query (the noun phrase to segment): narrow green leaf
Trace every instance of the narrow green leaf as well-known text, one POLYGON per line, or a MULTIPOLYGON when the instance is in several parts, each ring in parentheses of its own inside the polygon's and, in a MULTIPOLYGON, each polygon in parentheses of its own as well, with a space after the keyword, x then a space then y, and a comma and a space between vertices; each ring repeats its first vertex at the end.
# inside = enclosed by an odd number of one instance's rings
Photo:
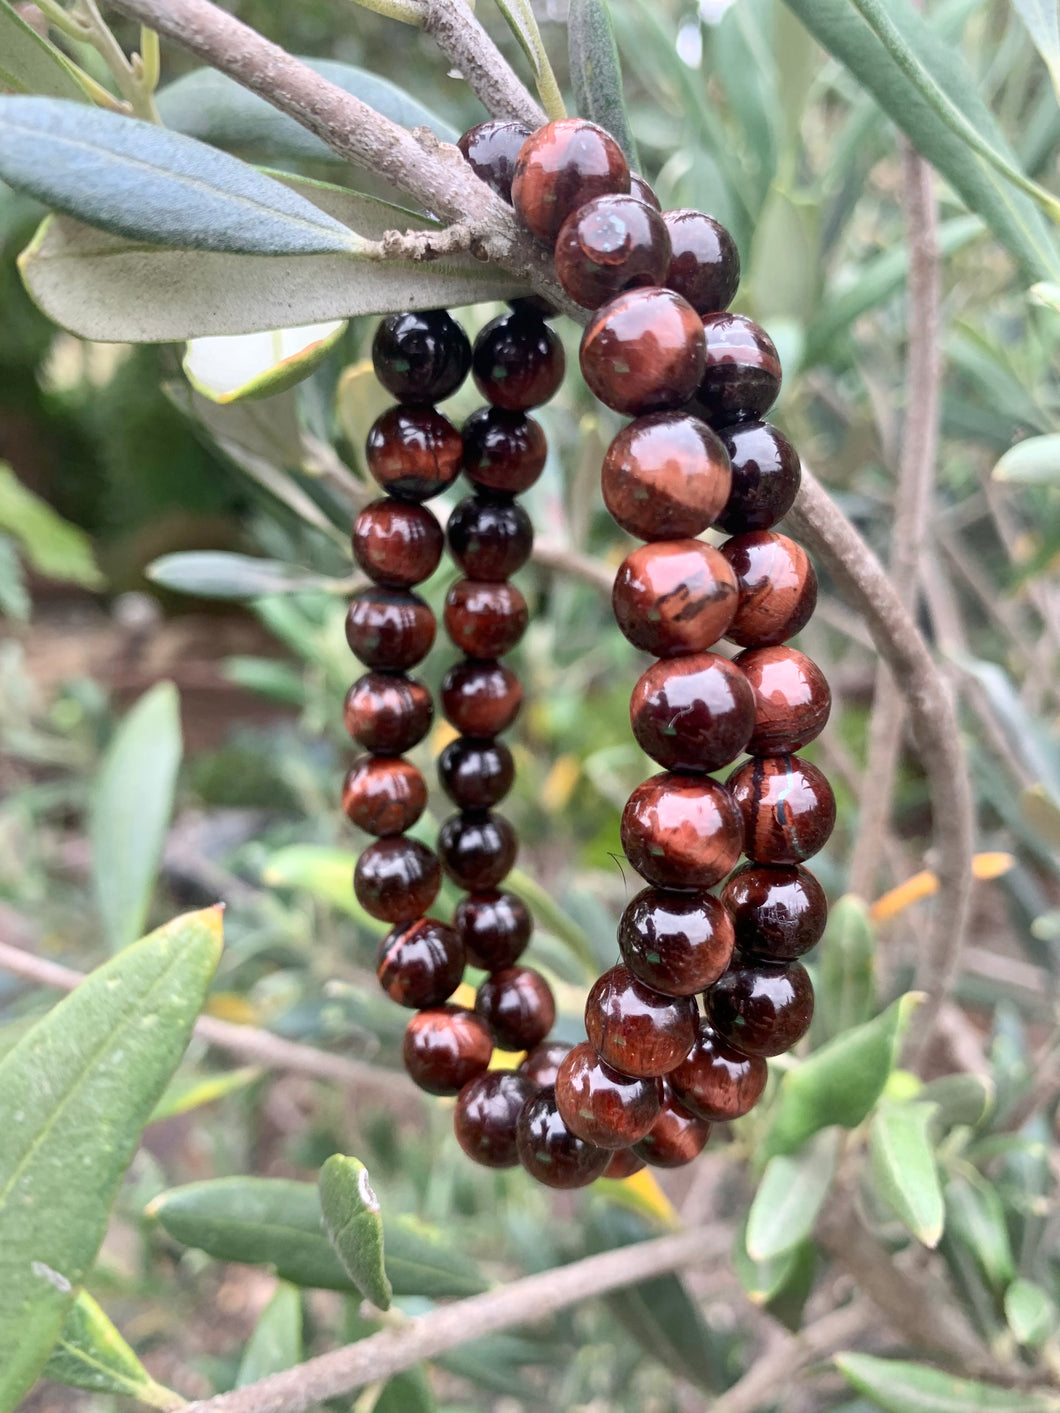
POLYGON ((274 256, 352 253, 365 244, 338 220, 238 159, 191 139, 149 123, 58 99, 17 96, 0 98, 0 178, 51 207, 88 224, 130 239, 189 249, 274 256))
POLYGON ((10 1413, 39 1373, 60 1333, 77 1290, 103 1239, 110 1206, 153 1107, 180 1060, 221 951, 221 910, 212 908, 176 919, 96 970, 31 1029, 0 1063, 0 1316, 0 1413, 10 1413))
POLYGON ((807 326, 819 307, 822 262, 819 249, 819 209, 816 203, 795 196, 775 182, 767 193, 755 230, 747 273, 756 316, 770 326, 779 321, 789 320, 801 327, 807 326))
POLYGON ((329 321, 241 335, 200 337, 188 341, 181 367, 189 382, 202 396, 220 405, 275 396, 305 380, 323 363, 342 338, 347 326, 344 320, 329 321))
POLYGON ((161 682, 144 694, 124 717, 107 748, 90 801, 89 836, 91 844, 94 891, 105 931, 114 952, 126 946, 140 934, 147 916, 171 813, 182 748, 178 694, 172 683, 161 682))
POLYGON ((8 533, 18 542, 29 564, 43 576, 95 589, 102 587, 103 578, 96 564, 89 537, 81 530, 60 517, 46 502, 22 485, 8 464, 0 462, 0 530, 8 533))
POLYGON ((7 0, 0 0, 0 85, 18 93, 35 94, 85 103, 89 96, 78 79, 73 65, 56 47, 23 20, 7 0))
POLYGON ((1056 1305, 1049 1293, 1039 1285, 1019 1277, 1006 1290, 1004 1300, 1005 1315, 1010 1328, 1018 1341, 1025 1346, 1036 1348, 1040 1346, 1055 1333, 1060 1322, 1056 1305))
POLYGON ((858 1353, 843 1353, 835 1357, 834 1363, 856 1390, 888 1413, 1052 1413, 1060 1407, 1060 1400, 1031 1393, 1024 1389, 1006 1389, 980 1382, 956 1377, 918 1363, 885 1359, 858 1353))
POLYGON ((944 1130, 958 1126, 977 1127, 993 1109, 996 1091, 992 1080, 987 1076, 969 1073, 942 1076, 929 1082, 921 1087, 917 1096, 921 1101, 935 1104, 937 1121, 944 1130))
POLYGON ((1003 454, 993 468, 992 477, 997 481, 1019 484, 1039 484, 1054 485, 1060 482, 1060 433, 1023 438, 1003 454))
POLYGON ((826 1199, 834 1175, 839 1145, 839 1129, 829 1129, 815 1136, 804 1149, 794 1156, 780 1155, 771 1158, 764 1171, 749 1212, 746 1234, 746 1249, 751 1260, 758 1263, 775 1260, 811 1236, 818 1215, 826 1199))
POLYGON ((242 600, 268 594, 314 591, 338 592, 349 589, 349 584, 283 562, 223 551, 190 551, 164 555, 150 564, 146 571, 147 578, 162 587, 179 592, 208 598, 242 600))
POLYGON ((31 604, 18 552, 14 540, 6 534, 0 532, 0 613, 21 622, 28 621, 31 610, 31 604))
POLYGON ((530 875, 516 868, 508 876, 507 885, 525 901, 541 926, 563 942, 586 968, 588 975, 595 976, 600 968, 590 939, 574 917, 543 887, 530 875))
POLYGON ((853 895, 846 895, 838 900, 831 910, 821 948, 820 980, 816 989, 815 1019, 824 1037, 839 1035, 869 1020, 875 1007, 875 932, 865 901, 853 895))
POLYGON ((571 0, 568 17, 569 69, 578 113, 610 133, 622 149, 632 169, 639 170, 639 156, 624 100, 621 66, 613 25, 607 0, 571 0))
POLYGON ((87 1292, 81 1290, 67 1315, 59 1339, 42 1372, 42 1377, 59 1383, 93 1392, 127 1396, 156 1409, 168 1410, 182 1406, 184 1402, 180 1395, 156 1383, 98 1304, 87 1292))
POLYGON ((301 1291, 295 1286, 281 1281, 260 1316, 244 1350, 235 1382, 237 1388, 246 1386, 270 1375, 290 1368, 303 1360, 302 1305, 301 1291))
POLYGON ((353 871, 356 864, 356 856, 345 850, 322 846, 297 844, 288 846, 270 855, 262 871, 262 881, 271 888, 303 889, 325 902, 354 918, 368 930, 381 934, 387 927, 366 913, 356 899, 353 888, 353 871))
POLYGON ((496 0, 497 5, 524 52, 531 66, 537 88, 547 115, 551 121, 565 117, 565 109, 538 26, 531 0, 496 0))
POLYGON ((325 1230, 345 1270, 358 1290, 382 1311, 389 1309, 393 1292, 385 1271, 383 1228, 379 1204, 369 1180, 367 1168, 356 1158, 336 1154, 329 1158, 320 1171, 318 1182, 325 1230))
POLYGON ((934 1249, 942 1235, 945 1213, 943 1196, 930 1136, 930 1125, 935 1107, 928 1103, 915 1102, 901 1104, 883 1103, 874 1116, 870 1129, 871 1169, 875 1188, 906 1227, 922 1244, 934 1249))
POLYGON ((263 1070, 257 1066, 247 1066, 217 1074, 209 1075, 195 1074, 174 1076, 152 1113, 149 1122, 153 1124, 191 1111, 244 1089, 261 1077, 263 1070))
POLYGON ((970 1251, 995 1294, 1000 1295, 1016 1277, 1016 1264, 1009 1236, 1004 1206, 995 1187, 984 1178, 953 1174, 948 1181, 945 1196, 947 1232, 970 1251))
POLYGON ((1048 69, 1055 90, 1060 94, 1060 24, 1056 0, 1012 0, 1013 6, 1025 25, 1037 50, 1048 69))
POLYGON ((373 1408, 373 1413, 433 1413, 437 1406, 425 1367, 421 1364, 392 1377, 386 1382, 373 1408))
POLYGON ((800 1260, 800 1247, 790 1248, 777 1257, 764 1261, 754 1261, 746 1249, 746 1236, 747 1224, 745 1220, 733 1246, 733 1267, 742 1287, 751 1302, 757 1306, 767 1308, 794 1277, 800 1260))

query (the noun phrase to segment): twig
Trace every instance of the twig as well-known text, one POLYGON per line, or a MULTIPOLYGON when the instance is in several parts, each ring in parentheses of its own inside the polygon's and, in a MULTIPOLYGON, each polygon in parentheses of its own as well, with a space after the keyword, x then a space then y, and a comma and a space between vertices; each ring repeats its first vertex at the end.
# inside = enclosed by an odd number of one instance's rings
POLYGON ((489 113, 496 117, 521 122, 534 131, 545 123, 547 115, 520 81, 464 0, 428 0, 425 27, 443 52, 469 84, 489 113))
POLYGON ((633 1244, 518 1280, 478 1296, 465 1299, 306 1362, 235 1391, 186 1406, 185 1413, 297 1413, 394 1374, 467 1342, 518 1325, 533 1324, 577 1302, 700 1262, 727 1259, 732 1235, 712 1225, 633 1244))
POLYGON ((534 545, 532 557, 535 562, 554 571, 581 580, 609 596, 612 590, 616 570, 602 561, 545 540, 537 540, 534 545))

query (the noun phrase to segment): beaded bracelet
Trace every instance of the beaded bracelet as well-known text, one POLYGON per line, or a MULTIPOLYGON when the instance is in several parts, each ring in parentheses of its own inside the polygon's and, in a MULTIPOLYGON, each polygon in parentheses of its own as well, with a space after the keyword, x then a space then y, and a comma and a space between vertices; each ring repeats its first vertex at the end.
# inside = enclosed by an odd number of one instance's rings
POLYGON ((662 210, 603 129, 569 118, 532 133, 517 123, 488 121, 460 139, 463 156, 553 254, 558 280, 572 300, 593 312, 580 345, 581 372, 597 398, 633 420, 613 439, 602 464, 602 499, 619 527, 643 543, 622 562, 613 584, 613 614, 626 639, 656 659, 633 687, 630 716, 634 739, 663 770, 634 789, 621 816, 622 850, 646 884, 624 910, 617 935, 621 959, 588 992, 585 1041, 571 1047, 546 1041, 556 1012, 546 980, 519 961, 532 933, 527 906, 500 886, 516 858, 515 831, 494 809, 514 782, 512 754, 499 738, 520 711, 521 686, 502 661, 527 628, 527 602, 509 579, 531 555, 533 528, 516 498, 540 476, 546 453, 543 429, 527 414, 559 389, 565 364, 544 300, 521 300, 483 329, 473 347, 446 311, 394 314, 380 325, 372 350, 377 377, 399 401, 369 432, 368 467, 387 495, 362 511, 353 530, 354 557, 374 584, 353 598, 346 625, 351 649, 370 670, 347 696, 346 727, 366 751, 346 777, 343 805, 351 821, 377 836, 356 865, 355 892, 368 913, 395 925, 379 947, 379 980, 392 998, 415 1010, 403 1044, 406 1069, 426 1091, 455 1096, 454 1131, 466 1154, 489 1167, 522 1166, 539 1181, 562 1189, 692 1160, 716 1123, 746 1115, 764 1092, 767 1060, 796 1044, 813 1018, 813 986, 799 959, 820 941, 828 911, 822 887, 802 863, 825 845, 835 822, 835 800, 822 772, 796 754, 823 730, 831 704, 821 669, 786 642, 806 624, 816 604, 816 574, 802 547, 773 529, 795 501, 800 458, 783 435, 763 419, 780 391, 780 360, 765 330, 727 309, 739 282, 739 256, 728 232, 703 212, 662 210), (412 588, 436 570, 445 540, 461 573, 445 598, 444 627, 464 656, 442 679, 442 711, 459 734, 439 756, 440 783, 459 811, 441 826, 437 854, 404 834, 422 814, 428 793, 421 773, 401 756, 429 731, 433 709, 424 685, 406 674, 432 647, 435 619, 412 588), (470 371, 487 402, 458 432, 432 404, 452 394, 470 371), (475 488, 442 529, 422 502, 448 489, 462 469, 475 488), (444 872, 466 892, 450 926, 428 916, 444 872), (449 1003, 468 961, 487 972, 472 1010, 449 1003), (494 1047, 526 1053, 516 1070, 488 1070, 494 1047), (712 650, 723 637, 743 650, 732 660, 712 650), (698 537, 711 527, 731 536, 717 548, 698 537), (747 754, 723 785, 711 776, 747 754))

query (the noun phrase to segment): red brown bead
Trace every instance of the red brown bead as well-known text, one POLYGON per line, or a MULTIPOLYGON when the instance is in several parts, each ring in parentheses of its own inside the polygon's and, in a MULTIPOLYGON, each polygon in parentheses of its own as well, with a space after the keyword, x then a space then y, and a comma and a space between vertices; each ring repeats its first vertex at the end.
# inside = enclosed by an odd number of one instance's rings
POLYGON ((773 646, 795 636, 811 618, 817 601, 817 578, 812 564, 804 549, 794 541, 776 532, 755 531, 728 539, 721 547, 721 552, 733 571, 738 589, 738 606, 725 636, 743 647, 773 646))
POLYGON ((472 357, 472 370, 475 383, 482 395, 494 406, 512 412, 526 412, 547 402, 562 384, 565 368, 564 348, 557 334, 539 316, 524 310, 518 310, 506 315, 500 316, 485 326, 476 339, 472 357))
POLYGON ((471 1080, 460 1092, 454 1111, 454 1132, 461 1149, 475 1162, 491 1168, 509 1168, 517 1166, 519 1161, 516 1140, 517 1121, 523 1108, 536 1092, 536 1086, 522 1074, 494 1070, 471 1080))
POLYGON ((404 675, 369 672, 357 680, 349 690, 344 705, 344 722, 349 735, 368 751, 383 755, 398 755, 413 748, 428 734, 433 718, 433 706, 428 688, 418 680, 404 675))
POLYGON ((780 360, 775 346, 763 328, 744 316, 730 313, 712 313, 702 317, 706 348, 706 367, 695 399, 707 418, 716 427, 763 417, 779 396, 782 377, 780 360))
POLYGON ((697 1013, 693 999, 663 996, 643 984, 626 966, 618 965, 604 973, 590 990, 585 1007, 585 1021, 588 1038, 595 1050, 606 1063, 623 1074, 643 1078, 657 1077, 666 1074, 680 1063, 694 1042, 697 1025, 697 1013))
POLYGON ((484 407, 471 414, 463 427, 464 465, 465 473, 476 485, 490 491, 508 494, 520 494, 529 489, 540 477, 547 458, 547 443, 541 423, 519 411, 509 411, 502 407, 484 407))
POLYGON ((434 641, 436 626, 433 612, 424 600, 410 591, 374 586, 360 591, 353 596, 346 616, 345 631, 350 649, 361 662, 372 668, 399 670, 414 666, 426 656, 434 641))
POLYGON ((644 1169, 646 1162, 631 1148, 614 1151, 603 1175, 607 1179, 615 1181, 621 1181, 644 1169))
POLYGON ((403 1057, 406 1071, 419 1087, 434 1095, 457 1095, 465 1085, 486 1071, 492 1054, 492 1045, 487 1026, 473 1012, 461 1007, 446 1005, 420 1011, 410 1019, 404 1038, 403 1057))
POLYGON ((736 245, 726 228, 705 213, 689 209, 666 211, 663 217, 671 239, 671 258, 664 283, 681 296, 701 315, 726 310, 735 295, 740 280, 740 261, 736 245))
POLYGON ((836 817, 835 798, 826 777, 817 767, 797 756, 787 755, 767 758, 754 758, 738 768, 726 782, 741 816, 743 828, 743 848, 749 859, 762 864, 791 865, 803 862, 824 847, 833 830, 836 817))
POLYGON ((766 1057, 780 1055, 795 1045, 809 1029, 814 1009, 813 986, 805 969, 798 961, 785 965, 747 962, 734 965, 704 997, 709 1021, 722 1042, 745 1054, 766 1057))
POLYGON ((768 1069, 764 1058, 739 1052, 726 1045, 704 1021, 699 1028, 696 1041, 686 1058, 667 1076, 667 1082, 684 1107, 699 1117, 711 1122, 732 1121, 750 1112, 761 1098, 768 1078, 768 1069))
POLYGON ((421 503, 439 494, 454 482, 460 471, 463 447, 460 434, 450 421, 432 407, 399 405, 383 413, 373 425, 368 435, 366 451, 368 467, 375 480, 393 497, 421 503))
POLYGON ((509 822, 500 815, 478 811, 456 814, 445 821, 439 833, 438 850, 442 865, 447 875, 462 888, 477 892, 495 888, 513 867, 518 848, 515 832, 509 822))
POLYGON ((681 1167, 693 1161, 706 1145, 711 1133, 711 1124, 695 1115, 683 1105, 673 1092, 667 1081, 662 1081, 663 1097, 658 1116, 649 1133, 634 1145, 634 1152, 650 1166, 665 1168, 681 1167))
POLYGON ((748 753, 758 756, 785 754, 799 750, 820 735, 829 717, 831 702, 829 686, 820 668, 801 652, 787 645, 748 649, 739 655, 735 663, 746 677, 754 696, 754 728, 747 744, 748 753))
POLYGON ((557 278, 570 298, 587 309, 594 309, 623 290, 661 285, 670 261, 670 243, 665 223, 658 210, 631 195, 609 195, 595 198, 571 212, 558 233, 554 254, 557 278))
POLYGON ((466 660, 449 669, 443 678, 441 686, 441 702, 446 719, 462 734, 483 738, 491 737, 505 731, 516 718, 522 704, 522 691, 518 678, 501 663, 466 660))
POLYGON ((556 1189, 570 1189, 584 1187, 602 1175, 609 1162, 610 1152, 586 1142, 570 1132, 559 1115, 553 1089, 544 1088, 528 1101, 521 1112, 517 1125, 517 1148, 520 1161, 525 1170, 540 1183, 556 1189))
POLYGON ((355 894, 360 904, 371 916, 394 924, 414 921, 422 917, 433 904, 441 884, 441 869, 436 855, 419 841, 407 837, 379 839, 363 850, 357 861, 354 874, 355 894))
POLYGON ((463 897, 454 911, 454 927, 463 941, 469 963, 492 973, 512 967, 525 950, 532 932, 532 918, 525 904, 515 895, 506 891, 492 891, 463 897))
POLYGON ((631 172, 630 179, 630 195, 643 202, 655 210, 661 212, 661 203, 650 183, 641 175, 631 172))
POLYGON ((567 217, 588 201, 598 196, 630 191, 630 175, 628 165, 618 145, 603 129, 578 117, 549 122, 526 140, 518 156, 512 186, 512 202, 521 221, 537 238, 548 243, 553 242, 567 217))
POLYGON ((570 1051, 559 1066, 555 1086, 556 1106, 568 1130, 589 1142, 608 1149, 625 1149, 647 1135, 659 1114, 659 1086, 657 1080, 632 1077, 618 1072, 602 1061, 590 1044, 582 1041, 570 1051))
POLYGON ((518 503, 477 494, 460 502, 449 519, 446 532, 450 551, 457 565, 469 578, 494 582, 505 581, 525 565, 531 554, 533 543, 533 530, 528 514, 518 503))
POLYGON ((795 449, 776 427, 761 420, 720 428, 718 433, 729 455, 732 474, 731 488, 727 503, 714 523, 728 534, 740 534, 756 530, 768 530, 785 516, 793 504, 801 482, 801 462, 795 449))
POLYGON ((592 392, 614 411, 633 416, 679 408, 693 396, 702 378, 706 356, 703 329, 699 317, 688 303, 668 289, 636 289, 619 295, 597 312, 583 333, 580 351, 581 372, 592 392))
POLYGON ((395 928, 382 939, 377 953, 377 976, 384 991, 398 1004, 415 1009, 436 1006, 446 1001, 461 982, 465 963, 464 945, 455 931, 434 918, 422 917, 395 928))
POLYGON ((507 746, 496 740, 480 740, 461 736, 450 742, 443 750, 438 761, 439 779, 446 794, 463 810, 488 810, 500 802, 512 786, 515 771, 513 758, 507 746))
POLYGON ((800 866, 776 866, 746 864, 726 881, 721 899, 732 920, 736 944, 743 954, 779 962, 797 959, 817 945, 823 935, 827 919, 827 902, 823 888, 812 872, 800 866))
POLYGON ((643 540, 680 539, 698 536, 714 522, 729 500, 731 475, 724 445, 706 423, 681 412, 661 412, 638 418, 617 434, 605 455, 601 475, 603 499, 611 515, 625 531, 643 540))
POLYGON ((365 507, 355 521, 352 538, 353 553, 358 566, 375 582, 395 587, 409 587, 429 578, 437 567, 444 547, 444 534, 435 516, 422 505, 401 502, 390 498, 382 498, 365 507))
POLYGON ((737 665, 715 653, 705 653, 679 658, 664 659, 650 667, 636 683, 631 697, 630 716, 633 733, 641 748, 663 767, 680 772, 712 772, 732 762, 747 745, 755 719, 755 701, 750 682, 737 665))
POLYGON ((531 1050, 545 1039, 555 1020, 555 1002, 550 988, 544 978, 533 968, 513 966, 494 973, 481 984, 476 997, 475 1010, 488 1024, 497 1046, 509 1051, 531 1050))
POLYGON ((554 1088, 560 1063, 572 1047, 564 1043, 552 1041, 537 1045, 528 1054, 519 1066, 519 1072, 527 1076, 533 1083, 542 1088, 554 1088))
POLYGON ((420 771, 407 760, 366 754, 355 761, 344 779, 342 798, 343 809, 349 819, 358 827, 373 835, 385 837, 403 834, 418 820, 426 806, 427 798, 426 784, 420 771))
POLYGON ((628 555, 616 573, 611 602, 620 629, 633 645, 658 657, 674 657, 706 651, 729 631, 738 602, 736 576, 721 552, 699 540, 666 540, 637 548, 628 555))
POLYGON ((382 385, 400 402, 410 404, 433 404, 451 396, 462 384, 470 367, 471 347, 466 334, 446 310, 395 313, 383 320, 378 327, 373 342, 372 355, 375 374, 382 385))
POLYGON ((460 137, 457 146, 477 176, 489 185, 496 194, 510 204, 512 183, 518 154, 530 134, 530 129, 516 121, 488 120, 471 128, 460 137))
POLYGON ((680 892, 646 887, 627 905, 619 924, 618 941, 625 965, 641 983, 666 996, 693 996, 714 984, 728 967, 734 947, 734 928, 729 915, 718 899, 705 892, 680 892))
POLYGON ((648 882, 663 888, 690 889, 710 888, 732 870, 740 854, 742 841, 741 816, 728 789, 709 778, 661 773, 643 782, 630 796, 623 811, 620 828, 622 847, 630 863, 648 882))
POLYGON ((493 659, 510 652, 523 637, 529 618, 527 603, 520 590, 513 584, 465 579, 460 579, 449 588, 444 607, 444 623, 451 641, 468 656, 481 659, 493 659))

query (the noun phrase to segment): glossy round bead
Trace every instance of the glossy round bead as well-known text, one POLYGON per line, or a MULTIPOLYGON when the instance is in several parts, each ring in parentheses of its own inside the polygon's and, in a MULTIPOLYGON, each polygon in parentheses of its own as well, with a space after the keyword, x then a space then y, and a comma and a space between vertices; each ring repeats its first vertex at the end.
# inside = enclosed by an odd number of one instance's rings
POLYGON ((517 1147, 520 1163, 529 1174, 542 1184, 557 1189, 570 1189, 584 1187, 602 1175, 609 1162, 610 1153, 582 1140, 568 1130, 558 1112, 552 1088, 544 1088, 526 1102, 517 1124, 517 1147))
POLYGON ((496 318, 486 325, 475 340, 472 359, 473 376, 479 391, 494 406, 513 412, 524 412, 548 402, 561 385, 565 370, 565 354, 559 337, 541 318, 527 311, 520 310, 496 318))
POLYGON ((650 667, 636 683, 631 697, 630 716, 633 733, 641 748, 663 767, 682 772, 711 772, 731 763, 745 749, 755 722, 755 703, 752 688, 740 668, 718 654, 705 653, 679 658, 664 659, 650 667))
POLYGON ((499 734, 508 728, 518 715, 522 702, 522 688, 514 673, 501 663, 466 660, 455 665, 446 672, 441 684, 441 702, 446 719, 463 735, 486 738, 499 734))
POLYGON ((454 927, 463 941, 469 963, 492 973, 512 967, 525 950, 532 932, 532 918, 525 904, 515 895, 506 891, 490 891, 464 897, 457 905, 454 914, 454 927))
POLYGON ((750 759, 729 777, 727 784, 741 816, 743 828, 743 849, 749 859, 762 864, 791 865, 801 863, 822 849, 833 831, 836 818, 835 798, 826 777, 816 766, 794 755, 750 759))
POLYGON ((618 144, 602 129, 582 119, 570 118, 549 123, 527 138, 518 156, 512 186, 512 202, 521 221, 539 240, 551 243, 570 214, 590 200, 601 195, 629 192, 630 186, 629 168, 618 144))
POLYGON ((540 973, 529 967, 513 966, 495 972, 480 985, 476 998, 475 1010, 487 1023, 498 1046, 509 1051, 531 1050, 545 1039, 555 1020, 555 1003, 550 987, 540 973))
POLYGON ((609 1180, 620 1181, 625 1179, 644 1169, 645 1163, 632 1148, 612 1151, 610 1162, 604 1171, 603 1176, 609 1180))
POLYGON ((726 883, 720 898, 732 920, 736 944, 742 953, 780 962, 797 959, 813 948, 823 935, 827 919, 827 902, 823 888, 811 871, 799 866, 772 866, 753 864, 743 865, 726 883))
POLYGON ((661 773, 643 782, 630 796, 623 811, 620 828, 622 847, 631 865, 649 882, 663 888, 692 889, 708 888, 719 882, 735 865, 742 847, 741 816, 728 789, 709 778, 661 773))
POLYGON ((511 651, 521 639, 530 618, 525 598, 517 586, 510 583, 460 579, 449 588, 444 607, 444 624, 451 641, 468 656, 483 659, 497 658, 511 651))
POLYGON ((646 1135, 659 1114, 659 1088, 657 1080, 631 1077, 618 1072, 602 1061, 590 1044, 583 1042, 574 1046, 559 1066, 555 1086, 556 1105, 566 1126, 579 1137, 606 1149, 626 1149, 646 1135))
POLYGON ((402 500, 421 502, 440 494, 453 483, 460 471, 463 448, 460 434, 450 421, 432 407, 398 405, 383 412, 369 431, 366 447, 367 464, 373 477, 390 495, 402 500))
POLYGON ((447 1000, 462 980, 465 962, 464 947, 455 930, 430 917, 422 917, 393 929, 380 943, 377 956, 377 976, 384 991, 397 1003, 415 1009, 436 1006, 447 1000))
POLYGON ((381 839, 362 850, 354 871, 354 892, 360 904, 371 916, 394 924, 411 922, 424 916, 435 900, 441 884, 441 869, 437 858, 431 850, 415 839, 403 837, 381 839))
POLYGON ((519 1066, 519 1072, 525 1075, 541 1088, 554 1088, 560 1063, 572 1047, 564 1043, 552 1041, 539 1044, 530 1051, 519 1066))
POLYGON ((618 940, 624 963, 637 979, 663 995, 692 996, 712 986, 728 967, 734 947, 734 928, 728 913, 717 898, 706 892, 679 892, 648 887, 636 895, 627 906, 619 923, 618 940))
POLYGON ((488 810, 501 801, 511 788, 515 771, 513 758, 507 746, 497 740, 479 740, 468 737, 457 737, 444 748, 438 760, 439 779, 445 792, 454 803, 464 810, 488 810))
POLYGON ((585 1021, 588 1038, 597 1053, 608 1065, 626 1075, 645 1078, 657 1077, 668 1073, 684 1058, 694 1041, 697 1027, 697 1012, 693 999, 664 996, 647 987, 626 966, 618 965, 603 974, 591 988, 586 1002, 585 1021))
POLYGON ((701 1022, 695 1043, 686 1058, 667 1077, 667 1082, 684 1107, 697 1116, 711 1122, 731 1121, 748 1113, 760 1100, 768 1078, 767 1066, 764 1058, 739 1052, 726 1045, 705 1022, 701 1022))
POLYGON ((558 233, 554 254, 557 278, 569 297, 587 309, 593 309, 626 289, 661 285, 670 261, 670 243, 665 223, 657 210, 631 195, 609 195, 595 198, 571 212, 558 233))
POLYGON ((735 295, 740 280, 740 259, 735 243, 725 227, 705 213, 688 209, 666 211, 663 216, 671 241, 671 258, 664 282, 667 287, 680 294, 700 315, 726 310, 735 295))
POLYGON ((650 183, 641 174, 631 173, 629 194, 638 200, 643 202, 656 211, 661 212, 661 203, 650 183))
POLYGON ((477 125, 462 135, 457 145, 477 176, 489 185, 496 194, 510 204, 512 183, 516 160, 520 150, 530 134, 530 129, 517 122, 492 119, 477 125))
POLYGON ((796 961, 785 965, 745 961, 734 965, 704 997, 709 1021, 722 1042, 745 1054, 766 1057, 782 1054, 796 1044, 810 1027, 814 1009, 814 992, 809 976, 802 964, 796 961))
POLYGON ((784 754, 799 750, 820 735, 829 717, 831 704, 830 690, 825 676, 813 661, 789 645, 748 649, 739 655, 735 663, 745 676, 753 691, 755 708, 754 729, 747 745, 748 753, 758 756, 784 754))
POLYGON ((439 563, 444 545, 444 534, 435 516, 422 505, 406 503, 387 497, 374 501, 360 512, 354 524, 352 546, 355 560, 364 573, 378 583, 399 587, 409 587, 429 578, 439 563))
POLYGON ((634 1146, 635 1153, 651 1166, 666 1168, 681 1167, 693 1161, 706 1145, 711 1133, 711 1124, 695 1115, 682 1104, 666 1081, 662 1081, 663 1097, 658 1116, 649 1133, 634 1146))
POLYGON ((458 503, 449 520, 446 531, 450 552, 457 565, 469 578, 493 582, 505 581, 525 565, 531 554, 533 543, 533 529, 527 512, 516 502, 475 495, 458 503))
POLYGON ((517 1166, 516 1125, 523 1107, 536 1092, 536 1086, 522 1074, 493 1070, 470 1081, 461 1091, 454 1110, 454 1132, 461 1149, 475 1162, 491 1168, 509 1168, 517 1166))
POLYGON ((508 494, 519 494, 529 489, 540 477, 547 458, 547 442, 540 423, 520 412, 497 407, 484 407, 471 414, 464 424, 463 433, 465 474, 478 486, 490 491, 508 494))
POLYGON ((404 1038, 403 1057, 406 1071, 419 1087, 434 1095, 457 1095, 465 1085, 486 1071, 492 1054, 492 1044, 487 1027, 473 1012, 461 1007, 446 1005, 420 1011, 410 1019, 404 1038))
POLYGON ((447 875, 461 887, 471 891, 481 891, 495 888, 512 868, 518 851, 517 837, 510 823, 500 815, 477 811, 452 815, 442 826, 438 839, 438 850, 442 865, 447 875))
POLYGON ((661 412, 638 418, 617 434, 605 455, 601 475, 603 498, 609 512, 623 530, 643 540, 681 539, 698 536, 714 522, 729 500, 731 479, 726 450, 716 434, 703 422, 682 412, 661 412))
POLYGON ((373 341, 372 357, 375 374, 381 384, 400 402, 410 404, 433 404, 451 396, 462 384, 470 368, 471 348, 466 333, 446 310, 394 313, 380 322, 373 341))
POLYGON ((419 680, 402 675, 369 672, 357 680, 350 689, 344 702, 344 722, 349 735, 371 753, 386 755, 398 755, 413 748, 427 735, 433 720, 433 706, 428 688, 419 680))
POLYGON ((420 770, 403 758, 366 755, 354 762, 344 780, 342 798, 344 812, 355 825, 371 834, 384 837, 404 834, 422 814, 427 802, 426 784, 420 770))
POLYGON ((638 547, 627 556, 617 572, 612 593, 612 607, 620 629, 635 646, 658 657, 671 657, 704 652, 729 631, 738 602, 736 577, 722 553, 701 541, 689 539, 663 541, 638 547))
POLYGON ((816 606, 818 586, 816 573, 806 551, 794 541, 776 532, 756 531, 730 538, 721 547, 721 552, 733 571, 738 589, 738 606, 725 636, 745 648, 777 645, 796 635, 810 619, 816 606))
POLYGON ((728 534, 741 534, 749 531, 770 529, 787 514, 795 500, 801 481, 801 462, 795 449, 776 427, 762 421, 753 421, 719 429, 718 433, 729 454, 732 476, 728 501, 714 523, 728 534))
POLYGON ((426 656, 434 641, 436 626, 433 612, 424 600, 410 591, 374 586, 360 591, 353 596, 346 616, 345 629, 348 645, 357 658, 368 667, 398 670, 414 666, 426 656))
POLYGON ((699 385, 705 368, 706 348, 701 321, 689 304, 671 291, 657 288, 626 291, 598 310, 584 332, 580 350, 581 369, 586 382, 596 396, 615 411, 633 416, 678 408, 690 400, 699 385))
POLYGON ((729 313, 711 313, 703 317, 706 352, 706 366, 696 399, 713 425, 722 427, 736 422, 762 418, 776 400, 780 390, 782 377, 779 357, 775 346, 766 331, 745 316, 729 313))

